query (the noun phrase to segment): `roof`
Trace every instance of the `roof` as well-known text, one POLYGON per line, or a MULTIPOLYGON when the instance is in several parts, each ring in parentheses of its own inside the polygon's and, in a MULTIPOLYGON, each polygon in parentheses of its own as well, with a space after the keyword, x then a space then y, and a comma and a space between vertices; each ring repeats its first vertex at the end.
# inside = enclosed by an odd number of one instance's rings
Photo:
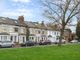
POLYGON ((11 19, 6 17, 0 17, 0 24, 6 24, 15 25, 16 24, 14 20, 15 19, 11 19))
POLYGON ((41 25, 41 23, 35 22, 33 22, 25 21, 25 25, 26 23, 28 27, 31 28, 43 29, 47 29, 48 28, 44 25, 41 25))
POLYGON ((20 21, 16 19, 12 19, 7 17, 0 17, 0 24, 5 24, 18 26, 22 26, 32 28, 42 29, 49 30, 57 30, 56 27, 52 26, 54 27, 48 26, 47 25, 47 24, 42 23, 44 22, 40 23, 36 22, 25 21, 22 23, 20 23, 20 21))
POLYGON ((28 26, 24 23, 25 24, 21 24, 18 20, 9 18, 7 17, 0 17, 0 24, 6 24, 10 25, 23 26, 28 26))
POLYGON ((59 28, 57 26, 53 25, 47 25, 47 29, 50 30, 60 31, 59 30, 59 28))
POLYGON ((42 29, 46 29, 48 28, 44 25, 40 24, 36 24, 36 27, 42 29))
POLYGON ((27 21, 25 21, 25 24, 30 28, 36 28, 36 27, 35 23, 27 21))
POLYGON ((72 32, 71 29, 66 29, 63 31, 72 32))
POLYGON ((0 33, 0 35, 9 35, 9 34, 5 32, 1 32, 3 33, 0 33))
POLYGON ((47 30, 53 30, 51 27, 47 26, 47 30))

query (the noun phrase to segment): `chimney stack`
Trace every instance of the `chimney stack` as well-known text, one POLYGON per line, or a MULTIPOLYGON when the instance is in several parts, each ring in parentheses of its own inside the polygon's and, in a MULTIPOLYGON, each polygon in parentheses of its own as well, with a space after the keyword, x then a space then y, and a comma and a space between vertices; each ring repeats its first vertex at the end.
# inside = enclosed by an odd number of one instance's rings
POLYGON ((24 23, 24 16, 19 16, 18 19, 21 25, 22 24, 24 23))
POLYGON ((41 25, 44 26, 44 21, 42 21, 41 25))

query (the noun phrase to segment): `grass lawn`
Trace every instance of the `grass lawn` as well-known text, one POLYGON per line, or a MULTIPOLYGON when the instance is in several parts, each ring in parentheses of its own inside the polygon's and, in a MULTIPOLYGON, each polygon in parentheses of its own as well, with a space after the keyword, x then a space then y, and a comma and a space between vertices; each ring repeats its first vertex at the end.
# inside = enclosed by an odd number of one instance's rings
POLYGON ((2 48, 0 50, 0 60, 80 60, 80 44, 74 44, 70 45, 65 45, 60 47, 56 46, 51 46, 39 47, 25 48, 4 48, 6 49, 2 48))

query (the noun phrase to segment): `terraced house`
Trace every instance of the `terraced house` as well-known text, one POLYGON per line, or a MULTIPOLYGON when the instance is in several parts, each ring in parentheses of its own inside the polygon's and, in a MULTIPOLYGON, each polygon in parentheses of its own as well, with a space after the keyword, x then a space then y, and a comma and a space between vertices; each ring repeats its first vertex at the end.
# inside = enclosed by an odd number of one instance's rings
POLYGON ((52 42, 56 42, 54 41, 59 40, 60 35, 60 31, 59 30, 55 28, 55 29, 48 27, 47 33, 48 37, 48 41, 49 40, 52 42))
POLYGON ((16 43, 19 42, 17 43, 22 43, 26 41, 26 26, 24 22, 24 17, 22 16, 21 15, 18 19, 18 20, 8 18, 2 17, 0 17, 0 41, 14 41, 12 42, 16 43))
POLYGON ((53 29, 45 24, 44 24, 43 20, 41 23, 35 22, 24 21, 24 17, 23 16, 19 16, 19 18, 17 19, 13 19, 4 17, 0 17, 0 41, 13 41, 15 43, 23 43, 27 41, 28 40, 32 40, 38 42, 41 40, 51 40, 52 42, 58 39, 57 37, 60 36, 60 32, 58 30, 54 29, 53 29))
POLYGON ((54 41, 59 40, 60 35, 60 31, 57 26, 56 27, 54 23, 53 27, 51 26, 47 26, 47 32, 48 40, 52 41, 50 42, 56 42, 54 41))
POLYGON ((29 31, 29 40, 32 40, 38 42, 41 40, 50 40, 52 42, 56 42, 54 41, 59 40, 60 32, 57 28, 58 27, 53 26, 56 28, 53 28, 49 26, 48 26, 45 24, 44 24, 43 20, 41 23, 35 22, 30 22, 26 21, 25 23, 27 24, 29 31))
POLYGON ((29 40, 32 40, 38 42, 41 40, 47 40, 47 28, 44 24, 44 22, 40 23, 36 22, 30 22, 26 21, 25 23, 26 23, 29 29, 29 40))

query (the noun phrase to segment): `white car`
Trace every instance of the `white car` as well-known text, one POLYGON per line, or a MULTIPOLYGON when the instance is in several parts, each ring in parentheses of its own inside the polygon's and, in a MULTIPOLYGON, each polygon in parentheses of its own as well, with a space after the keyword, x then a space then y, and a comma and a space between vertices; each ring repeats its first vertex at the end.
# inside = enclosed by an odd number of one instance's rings
POLYGON ((78 43, 78 40, 71 40, 73 41, 69 41, 72 43, 78 43))
MULTIPOLYGON (((61 43, 62 41, 62 43, 66 43, 66 40, 62 39, 61 43)), ((56 39, 55 44, 59 43, 59 40, 57 40, 56 39)))
POLYGON ((0 47, 13 47, 14 45, 15 44, 11 41, 0 41, 0 47))

